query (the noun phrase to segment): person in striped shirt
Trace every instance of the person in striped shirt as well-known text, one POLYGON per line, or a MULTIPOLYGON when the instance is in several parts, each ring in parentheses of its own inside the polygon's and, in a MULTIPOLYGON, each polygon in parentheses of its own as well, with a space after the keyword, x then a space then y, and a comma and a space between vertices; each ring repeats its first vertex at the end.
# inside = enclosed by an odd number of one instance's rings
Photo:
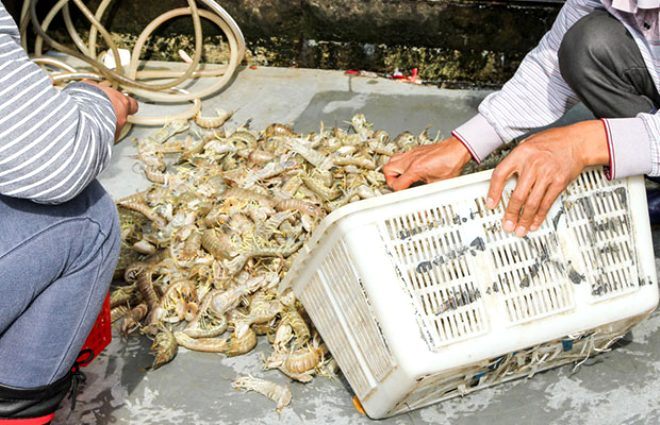
MULTIPOLYGON (((567 0, 550 30, 526 57, 513 77, 501 90, 488 96, 481 104, 477 115, 452 132, 452 136, 441 143, 422 147, 393 157, 383 170, 388 184, 395 190, 402 190, 417 182, 431 182, 458 176, 470 157, 479 162, 501 145, 534 129, 553 123, 579 101, 583 102, 597 119, 539 132, 528 138, 511 152, 495 169, 487 197, 487 205, 493 209, 499 204, 506 179, 517 174, 518 180, 503 217, 503 229, 521 237, 539 228, 556 198, 585 167, 604 165, 609 179, 645 174, 651 176, 660 176, 660 117, 658 113, 660 80, 658 73, 660 69, 660 0, 567 0)), ((652 217, 656 209, 660 217, 660 197, 655 194, 648 199, 652 217)))
POLYGON ((121 131, 128 115, 137 112, 136 102, 113 89, 83 82, 72 84, 60 91, 53 87, 47 74, 31 62, 20 46, 19 33, 15 23, 0 2, 0 423, 27 423, 38 425, 48 423, 58 405, 73 383, 72 367, 102 305, 118 258, 119 240, 118 218, 113 201, 95 179, 109 162, 116 135, 121 131))

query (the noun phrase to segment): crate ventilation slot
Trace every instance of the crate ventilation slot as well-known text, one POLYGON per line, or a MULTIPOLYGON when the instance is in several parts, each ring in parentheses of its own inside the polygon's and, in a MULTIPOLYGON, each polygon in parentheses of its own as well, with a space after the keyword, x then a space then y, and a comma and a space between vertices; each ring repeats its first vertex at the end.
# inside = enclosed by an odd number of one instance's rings
POLYGON ((585 272, 575 278, 586 279, 591 288, 591 297, 595 302, 634 291, 638 283, 638 268, 628 203, 628 194, 625 185, 607 181, 600 172, 591 171, 581 175, 567 190, 563 204, 565 213, 569 218, 568 225, 577 240, 585 272))
POLYGON ((315 307, 306 309, 331 350, 336 356, 339 365, 359 397, 363 397, 375 388, 377 384, 386 378, 396 365, 369 304, 361 280, 350 261, 345 244, 342 240, 330 252, 309 285, 309 293, 305 293, 301 299, 306 306, 308 302, 315 307), (319 303, 318 299, 330 298, 334 303, 319 303), (343 319, 338 322, 337 315, 343 319), (337 307, 332 309, 333 304, 337 307))
MULTIPOLYGON (((490 329, 484 307, 484 299, 495 299, 511 325, 522 324, 574 308, 573 293, 563 253, 551 223, 524 239, 501 232, 502 207, 493 211, 486 208, 483 198, 465 200, 385 220, 381 230, 382 237, 414 306, 420 330, 430 348, 436 350, 447 344, 481 335, 490 329), (461 235, 470 235, 468 240, 461 235)), ((505 193, 505 204, 511 193, 505 193)))
POLYGON ((473 268, 469 261, 473 253, 484 248, 477 239, 471 243, 465 243, 459 232, 463 219, 456 213, 453 205, 444 205, 439 207, 393 218, 385 221, 381 234, 410 296, 416 311, 416 316, 423 336, 432 350, 448 343, 480 335, 489 330, 484 319, 483 294, 473 274, 473 268))

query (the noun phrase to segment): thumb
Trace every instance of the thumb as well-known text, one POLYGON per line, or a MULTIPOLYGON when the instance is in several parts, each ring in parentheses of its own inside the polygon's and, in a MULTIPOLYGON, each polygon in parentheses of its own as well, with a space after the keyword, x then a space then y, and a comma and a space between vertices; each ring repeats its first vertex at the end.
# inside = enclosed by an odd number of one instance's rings
POLYGON ((398 191, 409 188, 413 184, 420 181, 420 177, 415 173, 410 171, 406 171, 401 175, 397 178, 393 180, 392 184, 389 185, 393 190, 398 191))
POLYGON ((397 165, 396 161, 391 160, 382 167, 382 172, 386 180, 386 184, 391 188, 393 183, 402 173, 397 165))
POLYGON ((132 97, 128 96, 127 97, 129 104, 128 111, 128 115, 133 115, 137 113, 139 108, 138 102, 132 97))

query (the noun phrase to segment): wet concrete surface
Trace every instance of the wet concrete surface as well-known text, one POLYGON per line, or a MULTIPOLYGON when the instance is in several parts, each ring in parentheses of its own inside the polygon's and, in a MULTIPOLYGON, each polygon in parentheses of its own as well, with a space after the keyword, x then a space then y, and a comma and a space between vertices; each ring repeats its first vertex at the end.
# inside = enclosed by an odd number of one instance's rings
MULTIPOLYGON (((358 413, 353 406, 350 392, 340 379, 317 378, 310 384, 291 383, 277 371, 262 371, 262 358, 270 350, 264 341, 249 355, 230 359, 219 355, 195 353, 182 349, 172 363, 156 371, 148 371, 151 361, 148 352, 149 341, 142 336, 124 340, 116 337, 109 348, 86 371, 87 381, 74 412, 70 413, 68 402, 57 414, 55 424, 207 425, 214 424, 325 424, 336 425, 377 423, 358 413), (242 394, 231 389, 231 383, 237 376, 249 374, 290 385, 294 396, 291 406, 278 415, 270 401, 254 393, 242 394)), ((618 348, 586 362, 578 371, 569 366, 489 389, 413 412, 378 422, 386 425, 427 424, 506 425, 523 424, 600 425, 604 424, 651 425, 659 422, 660 370, 660 314, 656 314, 632 331, 618 348)), ((286 69, 259 69, 242 72, 231 87, 216 98, 205 102, 208 111, 217 106, 237 111, 228 126, 235 127, 250 119, 253 127, 259 130, 272 122, 293 123, 298 130, 314 131, 322 120, 328 125, 344 126, 355 112, 364 112, 370 121, 394 134, 404 130, 419 132, 427 128, 447 136, 456 125, 471 117, 486 92, 439 90, 435 88, 411 86, 383 80, 350 79, 338 72, 286 69)), ((128 141, 117 146, 111 166, 100 179, 114 197, 127 195, 146 186, 135 165, 134 148, 128 141)), ((660 255, 660 231, 654 231, 656 264, 660 255)), ((588 116, 582 108, 569 116, 568 121, 588 116)), ((158 113, 164 108, 146 105, 143 113, 158 113)), ((152 130, 136 129, 132 136, 148 134, 152 130)))

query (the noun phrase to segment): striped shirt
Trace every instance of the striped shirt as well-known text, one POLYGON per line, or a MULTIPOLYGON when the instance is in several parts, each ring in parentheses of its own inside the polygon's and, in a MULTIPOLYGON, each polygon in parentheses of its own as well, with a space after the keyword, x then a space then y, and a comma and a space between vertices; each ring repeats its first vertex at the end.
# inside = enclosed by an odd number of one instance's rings
POLYGON ((109 161, 114 140, 116 117, 112 104, 102 90, 87 84, 77 83, 69 85, 60 92, 53 87, 46 73, 30 61, 26 53, 20 46, 19 32, 12 18, 0 2, 0 194, 11 197, 27 199, 42 203, 61 203, 73 198, 95 179, 109 161))
MULTIPOLYGON (((659 20, 660 4, 659 0, 567 0, 551 29, 542 39, 537 47, 528 54, 511 80, 505 84, 501 90, 488 96, 481 104, 477 115, 452 132, 467 148, 478 163, 502 144, 522 135, 530 130, 548 125, 560 118, 567 110, 578 102, 578 98, 561 76, 558 61, 558 51, 564 35, 574 23, 597 8, 604 9, 621 21, 634 38, 656 87, 660 92, 660 24, 659 20)), ((660 114, 650 112, 630 118, 605 119, 610 155, 609 178, 617 178, 645 174, 656 176, 660 175, 660 114)))

